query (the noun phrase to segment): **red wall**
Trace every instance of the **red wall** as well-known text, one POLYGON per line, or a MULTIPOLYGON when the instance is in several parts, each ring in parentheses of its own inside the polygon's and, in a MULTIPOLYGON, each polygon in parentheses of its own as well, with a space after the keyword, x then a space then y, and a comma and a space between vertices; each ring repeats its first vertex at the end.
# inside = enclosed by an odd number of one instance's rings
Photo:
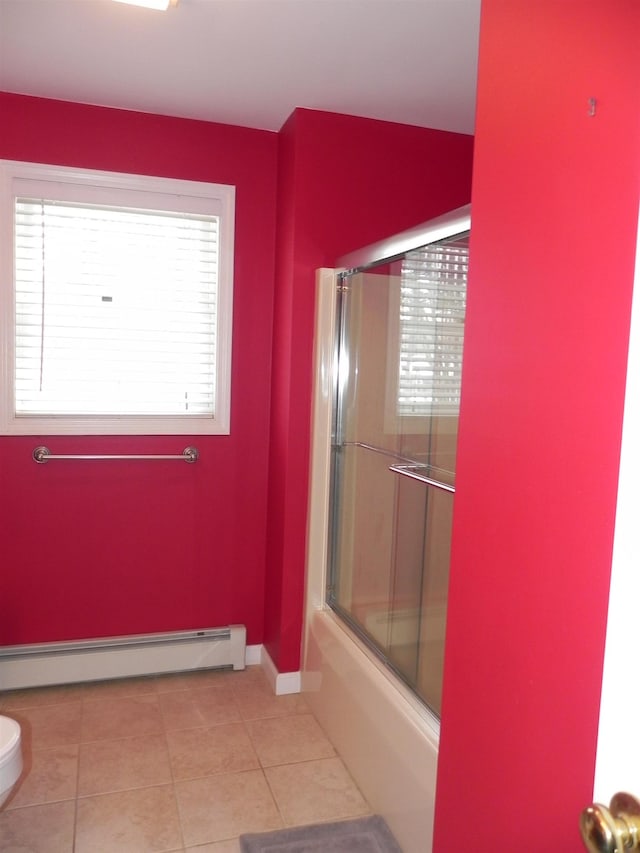
POLYGON ((591 799, 614 522, 640 179, 640 6, 636 0, 586 0, 582 2, 483 0, 482 12, 469 289, 455 509, 434 849, 438 853, 455 853, 467 845, 482 853, 500 848, 519 851, 582 850, 577 817, 591 799), (597 98, 596 116, 588 116, 589 97, 597 98))
POLYGON ((299 669, 304 587, 315 287, 315 269, 335 265, 337 257, 469 202, 473 137, 304 109, 295 112, 280 133, 277 265, 275 303, 265 633, 265 644, 280 673, 299 669))
POLYGON ((280 671, 298 670, 302 626, 315 268, 333 264, 339 255, 469 201, 472 142, 470 137, 306 110, 297 110, 280 134, 0 93, 0 157, 235 184, 237 191, 231 436, 225 437, 0 437, 0 515, 2 527, 3 592, 0 601, 0 645, 242 623, 247 624, 249 643, 265 642, 280 671), (58 453, 174 453, 192 442, 201 450, 195 466, 137 462, 34 464, 30 452, 42 442, 58 453), (274 289, 274 261, 277 247, 278 273, 274 289))
POLYGON ((0 93, 0 157, 234 184, 237 188, 231 435, 212 437, 0 437, 0 505, 2 585, 0 600, 0 644, 9 644, 246 623, 249 643, 262 642, 275 228, 277 134, 246 129, 11 95, 0 93), (41 443, 55 452, 175 453, 194 443, 201 453, 198 464, 131 462, 34 464, 30 452, 41 443))

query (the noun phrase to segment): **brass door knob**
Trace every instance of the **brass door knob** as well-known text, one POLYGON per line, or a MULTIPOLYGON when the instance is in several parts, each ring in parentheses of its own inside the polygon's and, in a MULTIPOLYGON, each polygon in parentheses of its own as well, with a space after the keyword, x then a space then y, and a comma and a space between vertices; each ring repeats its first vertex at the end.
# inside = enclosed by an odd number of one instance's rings
POLYGON ((627 853, 627 851, 640 851, 640 801, 631 795, 624 793, 618 793, 613 796, 609 808, 596 803, 586 808, 581 814, 580 827, 583 841, 587 850, 591 853, 627 853))

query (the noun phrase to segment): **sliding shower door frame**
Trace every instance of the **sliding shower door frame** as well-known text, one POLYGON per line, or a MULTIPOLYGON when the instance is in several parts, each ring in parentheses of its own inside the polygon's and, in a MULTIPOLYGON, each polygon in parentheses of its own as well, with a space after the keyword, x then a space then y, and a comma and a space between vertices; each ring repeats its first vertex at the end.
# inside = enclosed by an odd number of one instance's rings
POLYGON ((344 384, 343 379, 345 374, 344 355, 349 349, 345 345, 346 330, 348 323, 348 287, 349 271, 337 271, 336 276, 335 299, 335 318, 336 322, 334 344, 333 400, 331 424, 331 432, 329 528, 328 533, 328 559, 326 603, 348 622, 348 614, 341 611, 336 598, 335 569, 337 561, 337 554, 339 519, 339 507, 333 498, 342 488, 341 450, 343 443, 344 384))
MULTIPOLYGON (((333 404, 331 420, 331 444, 329 526, 327 549, 326 597, 325 603, 397 678, 412 690, 416 689, 407 675, 373 639, 371 635, 340 600, 337 588, 338 551, 345 548, 341 531, 340 506, 335 496, 341 493, 345 483, 345 460, 346 440, 345 410, 348 402, 346 396, 350 389, 346 380, 354 368, 349 363, 355 352, 351 346, 349 322, 355 296, 351 287, 353 276, 363 273, 381 264, 392 263, 403 257, 407 252, 463 234, 470 230, 470 206, 465 206, 404 234, 355 252, 340 260, 340 270, 336 270, 334 359, 333 364, 333 404)), ((397 469, 411 467, 412 459, 371 445, 368 450, 381 452, 389 456, 389 470, 401 474, 406 472, 397 469)), ((441 486, 452 493, 455 488, 447 483, 441 484, 418 471, 416 479, 424 482, 428 491, 441 486)), ((392 565, 389 576, 389 602, 393 599, 391 588, 396 567, 392 565)), ((416 692, 416 696, 437 719, 440 715, 416 692)), ((394 541, 391 553, 396 553, 397 529, 395 523, 391 534, 394 541)), ((426 520, 429 497, 425 494, 424 511, 426 520)), ((416 615, 419 629, 423 615, 420 609, 416 615)), ((420 601, 424 578, 420 578, 420 601)), ((394 511, 399 512, 397 498, 394 511)), ((419 665, 416 657, 416 671, 419 665)))

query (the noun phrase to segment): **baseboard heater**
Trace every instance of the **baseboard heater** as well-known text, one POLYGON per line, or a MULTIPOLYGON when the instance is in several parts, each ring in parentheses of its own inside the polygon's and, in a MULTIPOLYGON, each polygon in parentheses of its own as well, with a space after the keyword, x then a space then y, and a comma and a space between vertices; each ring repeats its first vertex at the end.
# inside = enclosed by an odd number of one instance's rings
POLYGON ((231 625, 223 628, 195 630, 173 633, 159 633, 41 644, 31 644, 0 647, 0 691, 20 688, 176 672, 210 668, 231 667, 237 671, 245 668, 246 632, 244 625, 231 625))

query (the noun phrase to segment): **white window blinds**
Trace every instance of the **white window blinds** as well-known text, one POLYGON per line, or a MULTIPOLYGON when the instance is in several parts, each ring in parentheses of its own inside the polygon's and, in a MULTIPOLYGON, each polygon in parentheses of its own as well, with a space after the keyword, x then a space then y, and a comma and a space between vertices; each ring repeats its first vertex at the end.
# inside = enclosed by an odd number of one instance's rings
POLYGON ((34 198, 17 198, 15 212, 15 415, 214 415, 218 276, 218 217, 81 204, 34 198))
POLYGON ((459 411, 468 265, 468 235, 447 242, 432 244, 408 253, 402 261, 400 304, 400 354, 398 380, 397 411, 402 416, 457 415, 459 411))
POLYGON ((28 435, 217 435, 230 433, 235 195, 234 186, 204 182, 0 160, 0 433, 28 435))

